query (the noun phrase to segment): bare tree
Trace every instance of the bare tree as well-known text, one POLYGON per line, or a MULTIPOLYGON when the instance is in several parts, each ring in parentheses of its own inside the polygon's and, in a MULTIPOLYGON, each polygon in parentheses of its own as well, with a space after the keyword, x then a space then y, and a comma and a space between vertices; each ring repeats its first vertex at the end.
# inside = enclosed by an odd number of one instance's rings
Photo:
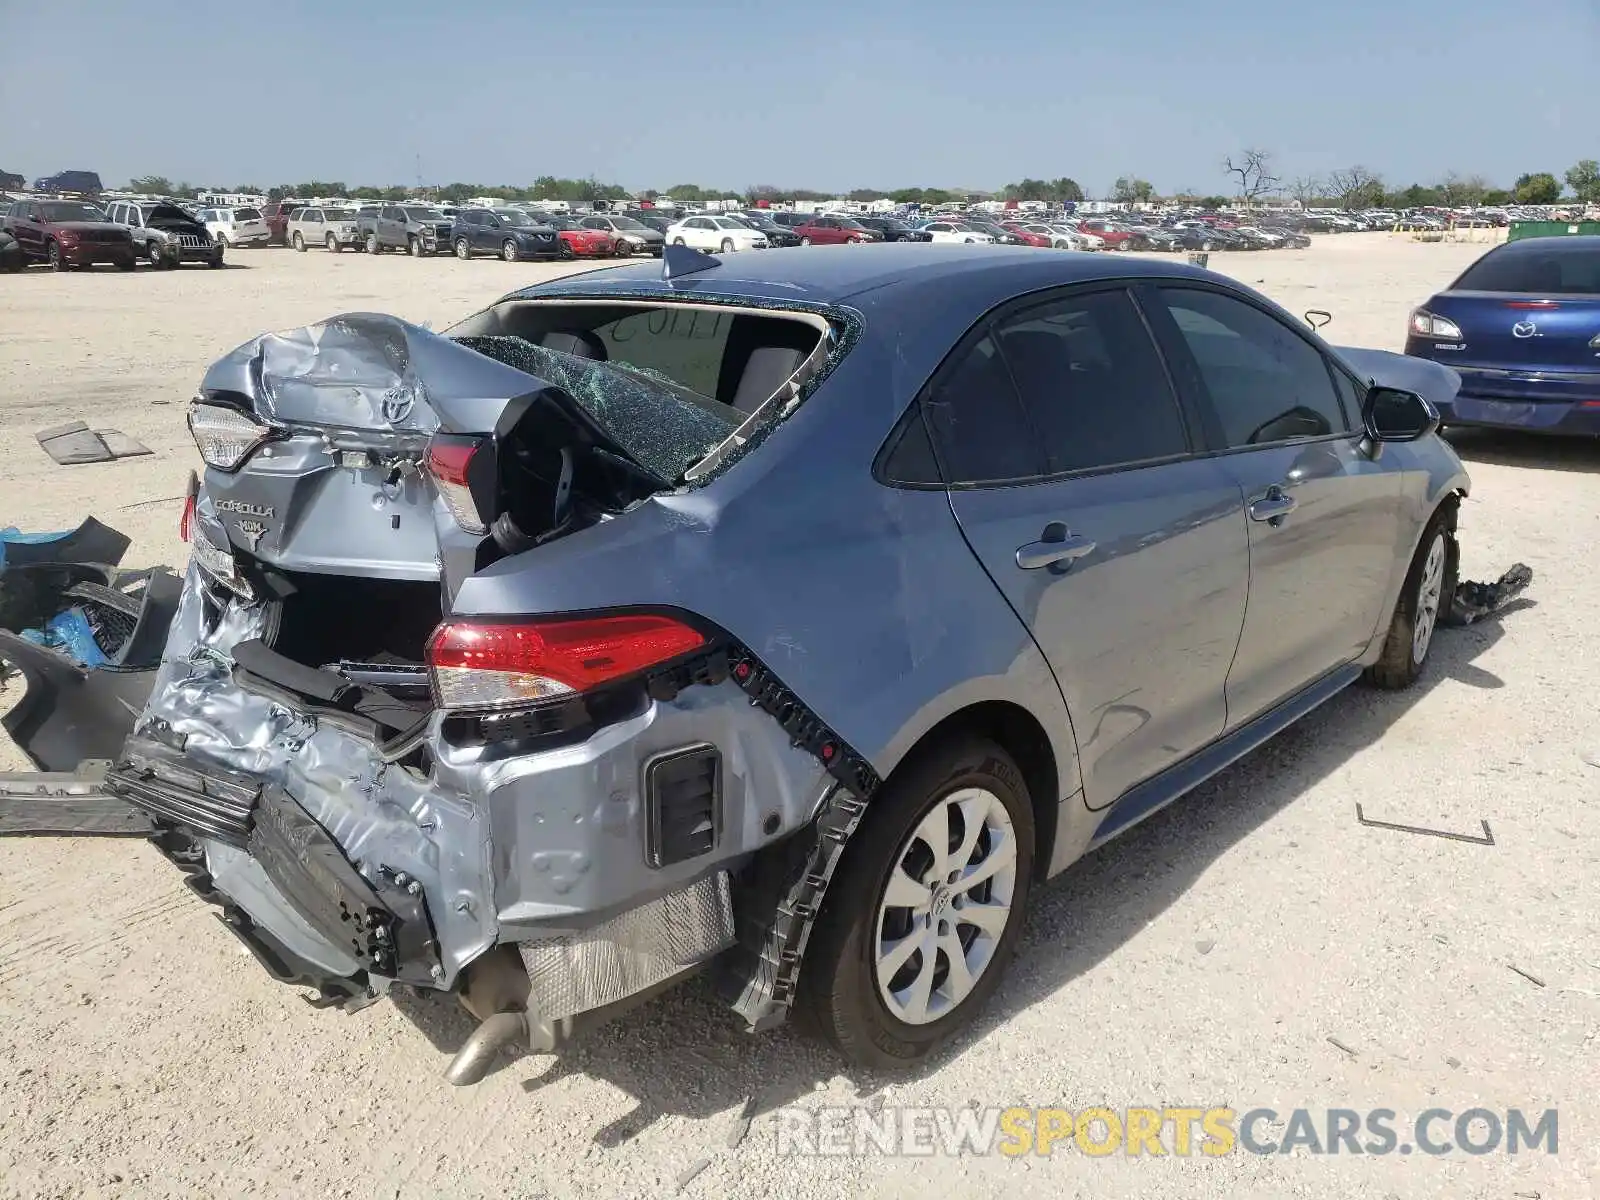
POLYGON ((1271 173, 1271 153, 1260 149, 1248 148, 1243 151, 1236 164, 1234 155, 1224 160, 1225 172, 1235 176, 1238 181, 1238 191, 1247 208, 1251 207, 1257 198, 1272 191, 1281 181, 1271 173))
POLYGON ((1313 202, 1324 197, 1327 192, 1327 183, 1319 176, 1301 176, 1292 181, 1287 187, 1288 194, 1299 203, 1302 209, 1310 207, 1313 202))
POLYGON ((1383 192, 1382 178, 1362 166, 1358 165, 1330 173, 1328 182, 1330 190, 1346 211, 1381 203, 1383 192))

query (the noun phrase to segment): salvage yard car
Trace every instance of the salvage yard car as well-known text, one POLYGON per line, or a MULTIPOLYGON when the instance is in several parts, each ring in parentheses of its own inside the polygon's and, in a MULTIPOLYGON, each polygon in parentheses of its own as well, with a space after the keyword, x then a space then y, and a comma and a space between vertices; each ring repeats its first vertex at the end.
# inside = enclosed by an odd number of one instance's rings
POLYGON ((1363 676, 1388 689, 1417 680, 1454 584, 1456 509, 1469 480, 1434 427, 1457 382, 1448 368, 1381 352, 1337 350, 1259 294, 1219 275, 1164 261, 987 247, 899 245, 770 251, 752 267, 669 245, 663 260, 517 290, 441 335, 381 314, 351 314, 246 342, 207 371, 188 417, 205 469, 184 510, 193 555, 154 689, 106 786, 152 816, 157 844, 274 975, 356 1009, 400 985, 453 992, 481 1022, 448 1069, 453 1082, 476 1080, 505 1045, 549 1049, 626 1004, 703 969, 751 1030, 768 1029, 800 1006, 852 1061, 881 1069, 921 1061, 974 1020, 1013 957, 1033 887, 1222 769, 1363 676))
POLYGON ((269 245, 270 234, 260 209, 253 207, 213 207, 200 210, 198 217, 216 243, 225 248, 232 246, 261 248, 269 245))
POLYGON ((176 267, 185 262, 200 262, 214 268, 222 267, 224 260, 224 248, 212 239, 204 224, 178 205, 164 201, 119 201, 109 204, 107 211, 110 220, 129 229, 141 258, 157 269, 176 267))
POLYGON ((469 208, 458 213, 451 228, 450 241, 456 258, 464 262, 478 253, 496 254, 505 261, 512 262, 537 257, 571 257, 553 226, 536 219, 519 208, 469 208))
POLYGON ((1459 393, 1440 411, 1450 425, 1514 428, 1533 432, 1600 436, 1600 236, 1565 236, 1527 239, 1502 245, 1482 256, 1448 287, 1411 313, 1405 350, 1408 355, 1447 364, 1463 378, 1459 393))
POLYGON ((620 257, 642 252, 660 256, 665 243, 665 234, 627 216, 618 214, 595 214, 579 218, 577 223, 583 228, 610 233, 614 240, 614 252, 620 257))
POLYGON ((388 249, 404 250, 414 257, 430 256, 449 243, 453 222, 432 206, 386 204, 365 206, 358 210, 356 219, 360 240, 367 253, 376 254, 388 249))
POLYGON ((716 215, 691 215, 669 226, 666 236, 668 243, 689 248, 725 253, 753 249, 768 249, 769 243, 765 233, 731 217, 716 215))
POLYGON ((310 245, 322 245, 330 252, 341 252, 346 248, 360 248, 361 236, 356 219, 356 210, 346 207, 330 207, 307 206, 294 209, 287 218, 286 230, 288 242, 296 251, 305 252, 310 245))
POLYGON ((109 263, 128 271, 136 269, 138 252, 128 228, 110 221, 104 211, 92 203, 74 200, 27 200, 12 203, 4 218, 3 227, 13 237, 28 260, 45 262, 58 271, 109 263))

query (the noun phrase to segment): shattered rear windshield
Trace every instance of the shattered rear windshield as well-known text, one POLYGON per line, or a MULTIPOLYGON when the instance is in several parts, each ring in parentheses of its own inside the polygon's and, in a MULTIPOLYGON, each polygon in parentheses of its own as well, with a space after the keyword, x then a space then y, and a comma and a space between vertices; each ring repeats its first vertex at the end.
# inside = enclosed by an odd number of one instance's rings
POLYGON ((551 383, 570 395, 611 437, 645 468, 665 480, 675 481, 736 429, 742 420, 738 411, 698 394, 651 370, 596 361, 543 347, 514 335, 456 337, 457 343, 551 383))

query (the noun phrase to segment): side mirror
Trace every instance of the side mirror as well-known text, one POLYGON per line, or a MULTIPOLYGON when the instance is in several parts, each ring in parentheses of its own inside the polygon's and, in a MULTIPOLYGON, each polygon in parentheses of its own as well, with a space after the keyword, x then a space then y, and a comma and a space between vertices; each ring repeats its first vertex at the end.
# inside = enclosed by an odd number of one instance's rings
POLYGON ((1440 423, 1439 413, 1425 398, 1417 393, 1375 385, 1368 393, 1364 417, 1367 435, 1375 442, 1405 442, 1414 441, 1435 431, 1440 423))

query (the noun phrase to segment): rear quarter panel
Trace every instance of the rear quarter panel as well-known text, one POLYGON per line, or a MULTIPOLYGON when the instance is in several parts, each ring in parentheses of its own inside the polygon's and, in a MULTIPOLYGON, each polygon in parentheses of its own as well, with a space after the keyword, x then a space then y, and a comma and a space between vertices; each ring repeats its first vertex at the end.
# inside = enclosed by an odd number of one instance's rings
POLYGON ((1053 741, 1062 796, 1077 790, 1075 754, 1063 699, 1036 645, 964 544, 943 490, 907 490, 882 486, 871 477, 871 460, 936 360, 864 336, 812 397, 755 452, 700 489, 658 496, 621 518, 494 565, 464 582, 453 604, 457 615, 562 612, 626 605, 675 605, 713 621, 751 649, 827 723, 886 776, 927 730, 963 706, 986 700, 1007 700, 1033 713, 1053 741))

